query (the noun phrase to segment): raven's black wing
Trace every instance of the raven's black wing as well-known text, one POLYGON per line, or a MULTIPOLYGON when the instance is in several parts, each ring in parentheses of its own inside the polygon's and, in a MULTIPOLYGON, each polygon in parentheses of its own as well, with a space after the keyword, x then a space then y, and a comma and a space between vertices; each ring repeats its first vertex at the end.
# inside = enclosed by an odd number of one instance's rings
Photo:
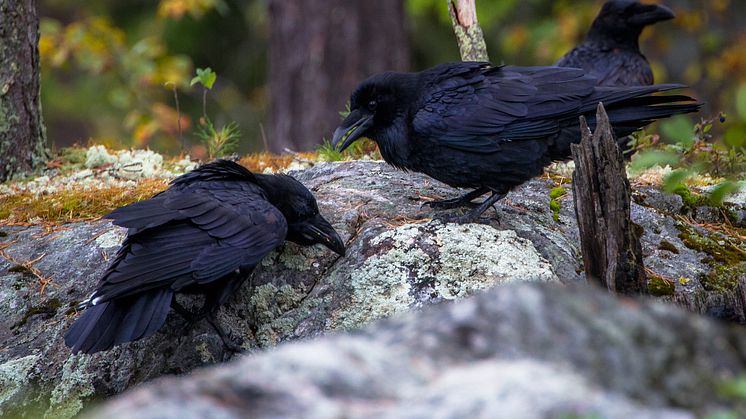
POLYGON ((676 114, 696 111, 699 106, 686 96, 657 96, 652 93, 684 87, 680 85, 664 85, 624 87, 595 87, 596 80, 579 69, 554 67, 507 67, 491 68, 487 63, 446 63, 427 72, 422 101, 413 118, 413 127, 416 134, 436 141, 441 145, 468 152, 489 153, 500 151, 505 142, 541 139, 563 143, 577 140, 578 115, 590 116, 589 123, 594 124, 592 116, 599 102, 604 103, 617 135, 626 135, 654 120, 676 114), (567 127, 573 127, 570 133, 567 127))
POLYGON ((103 278, 100 287, 89 300, 93 304, 157 288, 167 287, 175 291, 194 284, 205 284, 218 279, 242 267, 253 267, 268 253, 284 241, 287 231, 287 223, 281 212, 267 201, 261 188, 251 182, 221 181, 198 181, 183 188, 171 189, 153 198, 118 209, 109 215, 117 225, 129 228, 130 233, 103 278))
POLYGON ((649 64, 644 56, 638 52, 619 49, 602 49, 592 44, 583 43, 575 48, 560 59, 556 65, 560 67, 582 68, 588 75, 597 79, 597 86, 639 86, 652 85, 654 81, 653 74, 649 64))
POLYGON ((500 150, 500 142, 524 139, 532 139, 553 134, 559 129, 558 117, 578 113, 581 98, 592 93, 595 81, 585 76, 582 70, 567 68, 539 67, 533 68, 490 67, 488 63, 452 63, 442 65, 430 70, 426 76, 429 80, 424 87, 424 98, 413 119, 413 126, 417 134, 437 139, 443 145, 466 151, 487 153, 500 150), (532 124, 512 125, 528 118, 532 120, 532 124))

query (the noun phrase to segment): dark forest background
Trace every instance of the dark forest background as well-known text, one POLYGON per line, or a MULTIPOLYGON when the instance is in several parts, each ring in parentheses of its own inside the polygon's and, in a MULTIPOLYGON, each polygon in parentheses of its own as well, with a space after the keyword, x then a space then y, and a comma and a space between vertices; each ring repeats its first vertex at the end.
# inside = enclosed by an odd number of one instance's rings
MULTIPOLYGON (((442 62, 460 59, 444 0, 159 0, 103 0, 82 4, 75 0, 41 0, 42 105, 49 140, 54 148, 95 143, 116 147, 146 147, 176 155, 180 148, 174 88, 178 91, 183 137, 192 156, 205 153, 193 130, 202 114, 202 87, 189 85, 196 68, 210 67, 219 77, 207 96, 206 111, 217 126, 236 121, 241 131, 239 152, 301 150, 313 149, 332 133, 352 89, 364 77, 382 70, 420 70, 442 62)), ((692 94, 707 103, 702 116, 713 116, 724 111, 729 117, 712 128, 724 142, 743 146, 746 132, 746 3, 734 0, 669 0, 662 2, 674 9, 678 18, 645 30, 641 46, 654 68, 656 82, 682 82, 692 86, 692 94)), ((478 13, 493 64, 550 65, 582 39, 602 1, 531 0, 477 0, 478 13)), ((688 120, 673 119, 660 132, 673 136, 692 127, 697 117, 688 120)))

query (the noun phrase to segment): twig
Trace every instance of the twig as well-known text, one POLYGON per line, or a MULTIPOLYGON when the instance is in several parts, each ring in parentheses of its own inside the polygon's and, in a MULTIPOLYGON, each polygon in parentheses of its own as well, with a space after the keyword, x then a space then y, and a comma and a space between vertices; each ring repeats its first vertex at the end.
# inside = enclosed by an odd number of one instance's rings
MULTIPOLYGON (((39 281, 41 285, 40 292, 43 295, 47 285, 55 285, 53 282, 53 278, 44 276, 41 271, 33 266, 34 263, 36 263, 46 256, 46 253, 44 253, 38 257, 32 260, 26 261, 21 261, 13 257, 9 254, 3 250, 0 250, 0 255, 7 260, 14 264, 22 267, 26 269, 34 275, 39 281)), ((8 246, 2 246, 3 249, 8 246)), ((13 242, 8 244, 9 245, 15 242, 13 242)))

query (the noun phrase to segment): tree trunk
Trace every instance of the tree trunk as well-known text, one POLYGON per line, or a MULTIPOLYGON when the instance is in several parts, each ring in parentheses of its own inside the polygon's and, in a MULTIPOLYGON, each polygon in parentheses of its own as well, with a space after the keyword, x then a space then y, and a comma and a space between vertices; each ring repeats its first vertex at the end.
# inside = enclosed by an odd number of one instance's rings
POLYGON ((39 21, 35 0, 0 0, 0 182, 14 175, 29 171, 41 164, 47 157, 45 132, 42 122, 39 96, 40 88, 38 43, 39 39, 39 21))
POLYGON ((408 43, 403 2, 399 0, 359 1, 341 0, 269 0, 270 36, 269 59, 269 78, 270 116, 269 145, 270 151, 279 152, 289 149, 297 151, 314 149, 324 137, 329 138, 340 121, 338 112, 343 110, 351 92, 359 82, 371 74, 387 70, 406 70, 408 66, 408 43))
POLYGON ((459 47, 462 61, 489 61, 486 45, 482 31, 477 19, 476 6, 475 0, 447 0, 448 4, 448 8, 452 23, 459 47))
POLYGON ((591 134, 585 119, 580 116, 582 139, 580 144, 571 146, 576 168, 573 174, 573 186, 576 215, 580 232, 581 245, 586 275, 591 281, 596 281, 610 290, 625 295, 647 294, 647 279, 644 269, 638 226, 630 220, 630 186, 626 174, 623 156, 614 138, 608 117, 601 103, 599 104, 596 117, 597 123, 595 133, 591 134))

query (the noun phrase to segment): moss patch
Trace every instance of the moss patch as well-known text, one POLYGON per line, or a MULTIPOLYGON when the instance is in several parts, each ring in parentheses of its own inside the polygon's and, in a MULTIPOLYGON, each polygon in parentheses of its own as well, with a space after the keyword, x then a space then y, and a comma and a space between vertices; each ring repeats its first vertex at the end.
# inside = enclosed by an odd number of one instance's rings
POLYGON ((709 273, 701 279, 702 286, 708 291, 723 293, 731 292, 739 285, 740 281, 746 279, 746 261, 733 266, 717 266, 709 273))
POLYGON ((674 282, 667 279, 663 277, 649 272, 648 275, 648 290, 651 295, 656 296, 662 296, 673 295, 675 292, 675 286, 674 282))
POLYGON ((38 315, 42 314, 47 316, 47 318, 55 315, 58 309, 62 306, 62 302, 57 298, 53 298, 46 301, 38 306, 32 307, 28 309, 19 322, 12 326, 11 329, 17 329, 25 325, 32 316, 38 315))
POLYGON ((670 242, 666 240, 661 240, 661 241, 658 246, 658 249, 663 250, 665 250, 676 254, 680 254, 678 249, 675 245, 670 242))
POLYGON ((121 186, 113 186, 109 188, 82 190, 63 190, 48 194, 36 195, 30 192, 24 192, 4 197, 0 203, 0 224, 26 224, 40 222, 64 223, 78 221, 96 219, 119 207, 148 198, 166 188, 168 181, 160 179, 147 179, 140 182, 133 188, 121 186))
POLYGON ((673 188, 672 193, 680 196, 685 207, 692 208, 703 206, 707 206, 711 205, 710 200, 708 195, 698 194, 693 192, 684 184, 678 184, 673 188))
POLYGON ((551 189, 550 194, 550 209, 552 212, 552 217, 555 222, 559 222, 559 216, 561 205, 559 199, 567 194, 567 190, 560 186, 551 189))
POLYGON ((713 235, 709 236, 699 233, 694 229, 678 223, 677 227, 680 232, 679 237, 686 246, 690 248, 707 254, 709 256, 703 262, 710 264, 716 262, 731 266, 746 261, 746 250, 739 247, 739 243, 729 237, 713 235))

